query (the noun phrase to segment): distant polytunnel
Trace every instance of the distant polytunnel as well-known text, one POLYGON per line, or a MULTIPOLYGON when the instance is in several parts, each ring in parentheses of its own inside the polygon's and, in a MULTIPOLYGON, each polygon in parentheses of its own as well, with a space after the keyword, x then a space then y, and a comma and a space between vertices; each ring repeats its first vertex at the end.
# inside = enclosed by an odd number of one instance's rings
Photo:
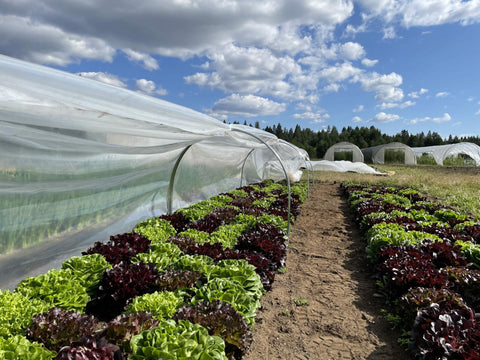
POLYGON ((349 142, 340 142, 335 144, 328 148, 324 156, 324 159, 329 161, 344 160, 355 162, 364 162, 364 156, 360 148, 354 144, 349 142))
POLYGON ((366 148, 361 149, 364 156, 364 161, 367 163, 377 164, 394 163, 409 165, 416 165, 416 158, 415 153, 412 148, 402 143, 396 142, 392 142, 392 143, 366 148))
POLYGON ((480 146, 469 142, 463 142, 459 143, 434 146, 412 148, 415 153, 418 160, 427 158, 433 158, 437 165, 445 165, 445 160, 450 158, 455 160, 461 158, 464 163, 473 165, 480 166, 480 146))

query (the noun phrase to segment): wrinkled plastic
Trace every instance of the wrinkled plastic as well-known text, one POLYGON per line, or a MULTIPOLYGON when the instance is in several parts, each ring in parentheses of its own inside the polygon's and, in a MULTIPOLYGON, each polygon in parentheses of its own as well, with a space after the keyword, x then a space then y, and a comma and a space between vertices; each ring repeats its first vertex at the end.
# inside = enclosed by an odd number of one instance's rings
POLYGON ((285 179, 285 173, 296 174, 308 159, 306 152, 261 130, 239 125, 228 125, 206 115, 172 103, 49 68, 0 56, 0 255, 0 273, 9 272, 8 279, 0 279, 0 288, 17 275, 22 276, 42 266, 53 267, 59 262, 79 253, 95 241, 102 241, 115 234, 130 231, 139 221, 187 206, 221 192, 268 178, 276 180, 285 179))

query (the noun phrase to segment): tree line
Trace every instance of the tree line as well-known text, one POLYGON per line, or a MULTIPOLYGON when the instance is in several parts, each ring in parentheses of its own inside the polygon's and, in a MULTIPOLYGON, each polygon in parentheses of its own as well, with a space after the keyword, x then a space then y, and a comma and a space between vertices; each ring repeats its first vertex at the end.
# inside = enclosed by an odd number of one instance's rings
MULTIPOLYGON (((476 136, 460 137, 451 135, 445 139, 440 136, 437 132, 428 131, 428 133, 421 132, 417 134, 410 134, 406 129, 394 135, 390 135, 384 134, 378 129, 373 126, 367 127, 343 127, 340 132, 335 126, 328 126, 326 130, 314 131, 308 128, 302 128, 297 124, 294 129, 287 129, 279 123, 277 125, 267 126, 263 130, 274 134, 279 138, 291 143, 306 150, 311 159, 318 158, 323 158, 328 148, 336 143, 344 141, 357 145, 360 149, 395 142, 399 142, 412 147, 421 147, 437 145, 442 145, 463 142, 471 142, 480 145, 480 137, 476 136)), ((249 125, 260 129, 260 124, 256 121, 254 125, 250 124, 249 125)), ((248 125, 245 121, 243 125, 248 125)))

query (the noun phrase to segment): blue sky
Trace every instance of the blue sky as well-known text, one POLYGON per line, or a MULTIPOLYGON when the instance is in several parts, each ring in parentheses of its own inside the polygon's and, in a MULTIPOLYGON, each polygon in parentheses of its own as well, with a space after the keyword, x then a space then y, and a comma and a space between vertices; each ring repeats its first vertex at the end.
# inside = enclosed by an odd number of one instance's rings
POLYGON ((444 137, 451 135, 480 135, 480 1, 440 0, 145 0, 134 3, 128 0, 0 0, 0 53, 6 55, 49 66, 161 98, 208 114, 221 120, 258 123, 263 127, 280 123, 289 129, 297 126, 319 130, 329 127, 374 126, 391 135, 406 129, 411 133, 435 131, 444 137))

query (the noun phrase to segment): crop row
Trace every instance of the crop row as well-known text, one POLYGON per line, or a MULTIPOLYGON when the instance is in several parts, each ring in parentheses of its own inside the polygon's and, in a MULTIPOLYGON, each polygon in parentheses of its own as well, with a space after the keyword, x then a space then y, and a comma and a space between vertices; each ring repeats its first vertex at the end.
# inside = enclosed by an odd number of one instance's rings
POLYGON ((9 359, 135 359, 241 359, 249 350, 252 339, 252 329, 261 298, 271 287, 277 272, 285 263, 288 220, 293 221, 306 197, 305 185, 292 185, 290 218, 287 207, 289 195, 286 186, 268 180, 218 195, 171 214, 145 220, 135 226, 131 233, 113 235, 107 242, 98 242, 78 256, 66 260, 59 269, 53 269, 42 275, 27 278, 20 282, 13 291, 0 290, 0 358, 9 359))
POLYGON ((480 262, 480 225, 450 207, 429 199, 413 189, 345 183, 341 185, 366 240, 366 254, 377 277, 378 293, 385 299, 387 307, 384 311, 387 318, 403 332, 399 340, 408 349, 412 359, 480 359, 480 262))

